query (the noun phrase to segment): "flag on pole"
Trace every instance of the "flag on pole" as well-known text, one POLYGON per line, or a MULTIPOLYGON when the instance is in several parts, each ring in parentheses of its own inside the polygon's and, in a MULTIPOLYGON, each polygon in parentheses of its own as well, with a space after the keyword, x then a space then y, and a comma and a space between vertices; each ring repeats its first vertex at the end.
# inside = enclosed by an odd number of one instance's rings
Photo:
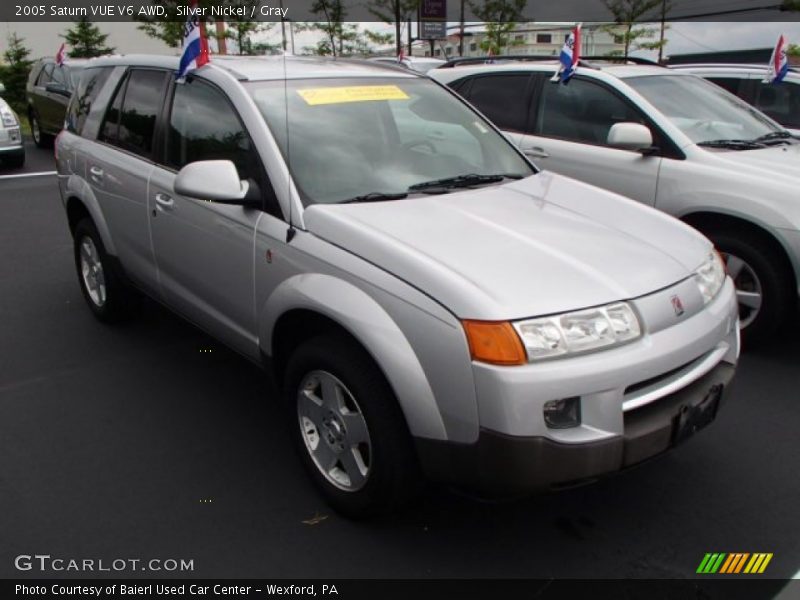
POLYGON ((403 64, 405 60, 405 53, 403 48, 401 47, 399 52, 397 56, 397 61, 399 64, 403 64))
POLYGON ((581 46, 581 32, 582 24, 578 23, 568 36, 561 50, 559 60, 561 64, 558 71, 550 81, 556 82, 567 83, 576 72, 580 58, 581 46))
POLYGON ((58 66, 63 66, 66 56, 65 47, 65 43, 62 43, 58 51, 55 56, 55 61, 58 66))
POLYGON ((787 44, 784 35, 780 35, 771 57, 764 83, 771 83, 776 84, 781 82, 785 77, 788 72, 789 68, 787 53, 787 44))
POLYGON ((176 79, 183 80, 190 71, 201 67, 209 62, 209 54, 208 45, 203 24, 200 22, 199 13, 196 11, 197 7, 197 0, 191 0, 190 5, 190 13, 184 27, 183 52, 181 57, 178 71, 176 74, 176 79))

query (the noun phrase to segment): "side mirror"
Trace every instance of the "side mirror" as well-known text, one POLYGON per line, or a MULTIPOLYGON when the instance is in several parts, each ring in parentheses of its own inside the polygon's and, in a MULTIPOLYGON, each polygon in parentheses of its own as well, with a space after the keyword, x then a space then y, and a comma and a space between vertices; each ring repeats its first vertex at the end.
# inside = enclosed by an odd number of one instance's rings
POLYGON ((226 160, 210 160, 190 163, 182 168, 175 179, 174 190, 176 194, 188 197, 221 203, 252 206, 256 203, 249 197, 248 193, 250 186, 248 182, 240 180, 237 170, 233 162, 226 160))
POLYGON ((67 96, 71 95, 66 86, 60 83, 53 82, 46 84, 45 89, 48 92, 58 94, 63 96, 67 96))
POLYGON ((644 152, 649 151, 653 145, 653 140, 651 131, 645 126, 639 123, 627 122, 623 122, 614 124, 609 131, 607 138, 607 144, 612 147, 628 150, 644 152))
POLYGON ((4 85, 5 84, 0 83, 0 94, 1 96, 4 92, 5 94, 6 89, 4 85))

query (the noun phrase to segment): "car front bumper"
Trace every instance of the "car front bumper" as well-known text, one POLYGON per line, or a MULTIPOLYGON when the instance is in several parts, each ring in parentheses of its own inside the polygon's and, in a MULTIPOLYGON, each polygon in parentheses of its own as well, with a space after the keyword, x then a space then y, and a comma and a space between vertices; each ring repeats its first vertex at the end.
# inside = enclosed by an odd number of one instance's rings
POLYGON ((492 494, 514 494, 570 485, 629 467, 666 451, 714 419, 734 373, 739 351, 739 336, 735 290, 729 277, 714 301, 684 320, 657 314, 676 292, 687 298, 695 285, 692 280, 632 302, 647 324, 660 323, 647 328, 643 337, 634 343, 606 351, 517 367, 498 367, 477 363, 473 364, 480 422, 479 438, 472 444, 416 439, 420 461, 429 478, 492 494), (550 429, 544 421, 543 408, 547 401, 571 397, 580 397, 581 424, 565 429, 550 429))

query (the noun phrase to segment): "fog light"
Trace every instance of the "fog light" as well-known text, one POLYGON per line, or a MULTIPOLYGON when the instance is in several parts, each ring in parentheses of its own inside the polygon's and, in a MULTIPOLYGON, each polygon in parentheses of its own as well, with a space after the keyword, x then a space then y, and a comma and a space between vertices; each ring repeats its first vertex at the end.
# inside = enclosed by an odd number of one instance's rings
POLYGON ((544 419, 548 428, 558 429, 562 429, 574 427, 580 425, 580 397, 571 397, 563 399, 549 401, 544 404, 543 411, 544 419))

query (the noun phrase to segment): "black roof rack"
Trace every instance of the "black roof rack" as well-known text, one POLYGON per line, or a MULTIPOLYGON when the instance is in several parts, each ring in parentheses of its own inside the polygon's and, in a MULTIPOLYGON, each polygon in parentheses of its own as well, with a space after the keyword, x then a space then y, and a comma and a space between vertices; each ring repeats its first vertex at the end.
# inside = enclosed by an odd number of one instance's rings
POLYGON ((558 63, 558 56, 535 55, 499 55, 495 56, 467 57, 454 58, 449 60, 444 64, 436 68, 440 69, 445 68, 451 68, 457 66, 468 64, 488 64, 505 61, 538 62, 553 61, 558 63))
POLYGON ((620 63, 630 63, 638 65, 659 66, 663 67, 666 65, 662 65, 655 61, 646 58, 629 56, 626 58, 622 56, 612 55, 608 56, 581 56, 582 60, 609 62, 620 63))

